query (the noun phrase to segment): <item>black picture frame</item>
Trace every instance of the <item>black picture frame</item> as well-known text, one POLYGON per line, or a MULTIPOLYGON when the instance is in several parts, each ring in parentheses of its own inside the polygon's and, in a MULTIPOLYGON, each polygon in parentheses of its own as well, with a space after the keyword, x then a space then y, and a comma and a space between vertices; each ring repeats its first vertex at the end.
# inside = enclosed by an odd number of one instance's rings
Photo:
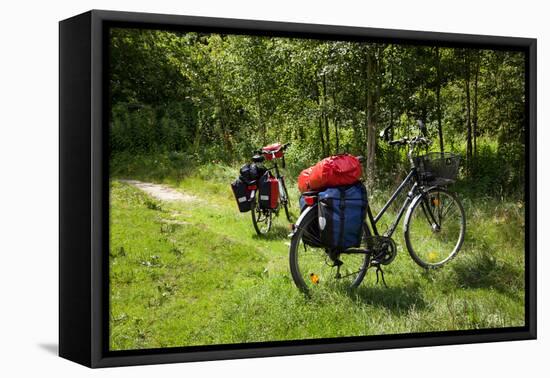
POLYGON ((59 173, 59 216, 59 356, 90 367, 101 367, 288 355, 348 351, 536 339, 536 61, 536 39, 320 25, 152 14, 93 10, 62 21, 59 25, 59 173), (526 132, 526 187, 525 326, 514 328, 372 336, 330 339, 123 351, 108 350, 108 241, 108 203, 109 193, 108 180, 107 121, 108 99, 106 92, 108 76, 107 51, 108 29, 114 26, 216 32, 347 40, 373 41, 458 47, 472 47, 524 51, 526 55, 526 114, 528 125, 526 132))

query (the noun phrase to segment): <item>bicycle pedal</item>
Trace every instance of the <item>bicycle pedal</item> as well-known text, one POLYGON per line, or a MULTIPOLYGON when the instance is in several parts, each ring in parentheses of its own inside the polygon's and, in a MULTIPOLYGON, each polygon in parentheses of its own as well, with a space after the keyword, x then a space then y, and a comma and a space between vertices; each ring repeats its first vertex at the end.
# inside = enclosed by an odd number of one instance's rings
POLYGON ((383 255, 379 254, 375 256, 370 255, 372 256, 369 265, 369 267, 380 268, 380 265, 382 265, 382 259, 383 255))
POLYGON ((385 261, 387 261, 387 255, 385 252, 374 257, 371 261, 371 265, 379 267, 379 266, 384 264, 385 261))

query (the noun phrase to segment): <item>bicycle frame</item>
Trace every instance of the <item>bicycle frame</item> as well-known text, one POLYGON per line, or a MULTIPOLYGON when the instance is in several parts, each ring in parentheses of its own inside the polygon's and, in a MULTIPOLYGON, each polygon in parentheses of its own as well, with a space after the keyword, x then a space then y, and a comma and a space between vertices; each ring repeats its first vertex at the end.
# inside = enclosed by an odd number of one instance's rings
MULTIPOLYGON (((414 156, 416 146, 409 145, 409 150, 407 154, 408 159, 411 165, 411 168, 408 174, 401 184, 397 187, 389 199, 375 217, 373 215, 369 202, 367 205, 367 214, 372 231, 374 235, 379 236, 378 230, 376 226, 378 222, 382 217, 389 207, 396 199, 401 192, 402 192, 409 182, 413 181, 413 185, 407 194, 407 196, 400 209, 395 219, 383 236, 391 237, 395 231, 405 211, 410 205, 419 193, 419 177, 413 156, 414 156)), ((433 213, 426 216, 433 220, 433 213)), ((366 222, 367 231, 370 235, 370 230, 366 222)))
MULTIPOLYGON (((260 201, 255 201, 252 213, 253 222, 257 233, 260 234, 268 232, 271 227, 271 218, 273 215, 277 217, 281 208, 284 208, 285 214, 289 222, 292 222, 288 207, 289 207, 288 192, 284 180, 284 176, 282 176, 277 163, 277 159, 276 155, 280 150, 269 152, 271 156, 272 164, 271 168, 265 167, 267 171, 269 171, 273 176, 273 170, 275 173, 275 177, 278 183, 279 197, 275 208, 270 208, 262 209, 260 206, 260 201), (261 221, 262 215, 270 223, 266 232, 263 232, 258 228, 257 223, 261 221), (259 214, 256 218, 256 212, 259 214)), ((266 152, 260 151, 255 152, 265 156, 266 152)), ((284 157, 283 155, 283 168, 285 168, 284 157)), ((281 148, 285 148, 290 144, 286 144, 281 148)), ((263 159, 256 162, 262 162, 265 160, 263 159)), ((254 197, 256 194, 254 191, 253 193, 254 197)))
MULTIPOLYGON (((272 164, 274 165, 269 168, 265 168, 269 171, 275 171, 275 177, 278 181, 279 186, 279 190, 280 196, 283 191, 284 191, 285 195, 285 201, 289 204, 291 203, 290 202, 288 198, 288 194, 284 182, 284 176, 282 176, 280 172, 279 167, 275 159, 274 158, 272 164)), ((279 206, 281 203, 281 198, 279 198, 279 206)))
MULTIPOLYGON (((418 180, 416 168, 414 166, 402 182, 395 190, 389 199, 374 217, 369 202, 367 205, 367 216, 374 235, 378 236, 379 234, 377 227, 377 224, 387 210, 399 195, 410 182, 413 181, 413 185, 407 194, 407 197, 403 203, 395 219, 383 236, 390 237, 392 236, 396 229, 398 224, 406 210, 418 193, 418 180)), ((366 223, 369 234, 371 231, 366 223)))
POLYGON ((277 160, 273 160, 273 167, 267 169, 270 170, 274 169, 276 174, 276 178, 279 179, 282 177, 280 173, 278 165, 276 161, 277 160))
MULTIPOLYGON (((275 170, 275 177, 279 182, 279 188, 283 185, 282 182, 284 181, 284 177, 281 174, 277 163, 274 159, 273 161, 273 165, 271 168, 267 168, 268 172, 269 171, 275 170)), ((280 190, 281 193, 281 189, 278 190, 280 190)), ((285 193, 287 194, 286 191, 285 193)))
MULTIPOLYGON (((276 155, 277 151, 272 151, 274 152, 270 152, 272 158, 271 160, 273 165, 271 168, 267 168, 268 171, 275 170, 275 176, 279 182, 279 186, 281 193, 281 186, 284 191, 285 191, 285 195, 288 196, 288 194, 286 190, 286 186, 284 184, 284 177, 280 174, 279 167, 278 167, 276 155)), ((283 164, 283 168, 285 168, 285 166, 284 155, 282 158, 283 164)), ((288 201, 288 198, 285 199, 288 201)))

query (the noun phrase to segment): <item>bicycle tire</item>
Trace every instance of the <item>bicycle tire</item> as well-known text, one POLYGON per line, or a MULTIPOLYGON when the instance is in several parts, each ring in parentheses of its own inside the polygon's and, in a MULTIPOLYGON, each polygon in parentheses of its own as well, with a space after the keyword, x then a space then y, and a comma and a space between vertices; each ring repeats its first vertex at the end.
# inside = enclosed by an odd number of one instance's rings
MULTIPOLYGON (((336 268, 328 265, 328 255, 326 249, 309 246, 304 241, 303 237, 311 223, 317 221, 317 216, 316 207, 307 210, 301 216, 296 225, 296 229, 291 239, 289 254, 289 262, 291 275, 296 286, 305 294, 311 294, 314 288, 319 287, 323 287, 336 283, 344 285, 348 289, 352 289, 357 287, 363 280, 366 274, 370 261, 370 254, 352 255, 344 253, 339 254, 338 259, 342 260, 346 257, 345 261, 340 269, 351 269, 351 273, 347 274, 340 278, 333 276, 336 268), (353 257, 353 262, 347 257, 353 257), (304 257, 307 252, 309 257, 304 257), (316 282, 311 278, 315 277, 316 282), (313 266, 313 270, 308 270, 313 266)), ((308 234, 309 239, 315 236, 308 234)))
POLYGON ((272 224, 272 218, 273 212, 269 209, 260 209, 259 205, 258 196, 258 191, 256 191, 252 204, 251 215, 254 228, 257 234, 260 236, 267 234, 271 230, 272 224), (265 227, 261 227, 259 223, 265 223, 265 227), (265 218, 265 220, 262 220, 262 214, 265 218))
MULTIPOLYGON (((413 201, 408 209, 404 224, 404 237, 408 251, 412 259, 420 266, 426 269, 437 269, 448 263, 457 256, 461 249, 464 241, 466 230, 466 218, 464 209, 460 201, 456 195, 441 187, 434 187, 418 195, 413 201), (458 223, 445 224, 445 230, 443 230, 443 211, 442 207, 444 202, 441 198, 441 194, 451 201, 456 207, 458 218, 458 223), (449 236, 449 242, 443 241, 445 233, 452 234, 453 228, 459 227, 458 235, 455 242, 453 235, 449 236), (413 242, 412 237, 413 231, 417 234, 416 239, 422 237, 426 240, 423 246, 417 240, 413 242), (454 243, 450 254, 440 252, 441 248, 450 246, 454 243), (430 207, 434 207, 439 213, 439 221, 430 207), (439 255, 444 256, 441 260, 437 260, 439 255), (437 204, 435 204, 435 198, 437 198, 437 204), (423 254, 428 250, 427 255, 423 254), (415 222, 413 226, 410 222, 415 222), (428 219, 432 216, 432 220, 428 219)), ((446 218, 451 210, 447 209, 446 218)))

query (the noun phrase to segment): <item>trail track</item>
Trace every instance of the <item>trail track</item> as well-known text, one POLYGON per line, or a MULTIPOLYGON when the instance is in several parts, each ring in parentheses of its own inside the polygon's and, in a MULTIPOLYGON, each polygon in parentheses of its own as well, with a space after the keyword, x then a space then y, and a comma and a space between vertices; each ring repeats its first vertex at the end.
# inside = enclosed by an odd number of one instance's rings
POLYGON ((120 180, 121 182, 129 184, 134 186, 150 195, 155 198, 162 201, 167 201, 171 202, 175 201, 180 202, 195 202, 200 200, 196 197, 176 190, 165 185, 151 183, 134 180, 120 180))

